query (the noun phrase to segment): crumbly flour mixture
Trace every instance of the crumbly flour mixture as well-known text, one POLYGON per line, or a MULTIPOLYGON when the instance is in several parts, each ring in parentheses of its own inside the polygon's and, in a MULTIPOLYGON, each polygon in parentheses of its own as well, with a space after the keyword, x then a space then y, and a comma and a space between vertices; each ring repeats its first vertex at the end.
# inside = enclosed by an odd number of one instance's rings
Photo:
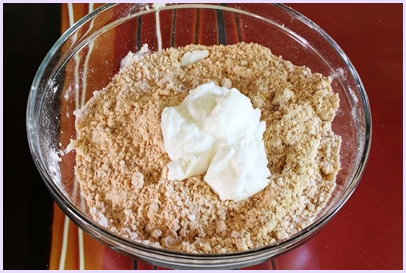
POLYGON ((270 50, 257 44, 240 43, 236 45, 207 47, 199 45, 192 45, 137 57, 122 69, 104 89, 96 93, 77 116, 76 125, 79 135, 73 144, 76 150, 76 173, 92 216, 101 225, 122 236, 144 244, 180 251, 198 253, 220 253, 246 250, 263 246, 285 238, 307 226, 326 203, 335 186, 335 177, 340 168, 339 153, 342 139, 332 132, 331 123, 339 106, 339 96, 333 93, 330 85, 331 79, 320 74, 312 74, 307 67, 299 67, 272 54, 270 50), (182 181, 168 181, 167 176, 168 170, 166 166, 170 160, 164 148, 160 119, 163 108, 180 104, 191 89, 211 80, 222 86, 234 87, 250 98, 255 108, 259 108, 266 123, 264 139, 270 171, 272 175, 270 184, 263 190, 247 199, 240 202, 227 201, 221 202, 218 197, 203 180, 204 175, 192 177, 182 181), (209 57, 183 68, 179 62, 184 53, 195 49, 208 49, 209 57))

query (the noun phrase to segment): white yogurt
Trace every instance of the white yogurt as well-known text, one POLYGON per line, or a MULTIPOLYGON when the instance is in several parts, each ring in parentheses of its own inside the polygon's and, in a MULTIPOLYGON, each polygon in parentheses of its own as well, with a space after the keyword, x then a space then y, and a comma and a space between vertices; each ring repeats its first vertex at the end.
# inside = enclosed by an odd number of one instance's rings
POLYGON ((247 198, 261 190, 268 185, 271 173, 267 167, 268 162, 262 137, 265 130, 265 122, 260 120, 260 109, 254 109, 249 99, 234 88, 230 89, 217 86, 212 81, 201 85, 191 91, 182 103, 174 107, 168 107, 163 110, 161 124, 165 148, 172 161, 168 165, 169 170, 168 179, 173 180, 182 180, 192 176, 207 173, 204 179, 210 186, 214 192, 218 194, 221 200, 230 200, 239 201, 247 198))
POLYGON ((208 50, 194 50, 190 52, 186 52, 182 57, 181 62, 181 66, 186 66, 192 64, 205 58, 209 56, 209 54, 208 50))

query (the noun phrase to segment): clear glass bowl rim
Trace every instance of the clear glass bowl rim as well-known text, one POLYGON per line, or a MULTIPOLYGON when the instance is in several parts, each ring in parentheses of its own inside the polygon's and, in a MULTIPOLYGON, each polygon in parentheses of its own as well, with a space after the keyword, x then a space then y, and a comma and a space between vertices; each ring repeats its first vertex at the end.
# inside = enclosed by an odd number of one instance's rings
MULTIPOLYGON (((90 20, 106 10, 120 4, 105 4, 82 18, 67 30, 56 42, 46 55, 37 72, 34 78, 27 103, 26 120, 27 135, 30 149, 33 159, 47 187, 54 199, 69 218, 92 235, 98 238, 119 250, 126 250, 136 248, 147 253, 162 255, 178 259, 183 258, 187 260, 201 259, 202 260, 214 260, 220 258, 249 258, 249 256, 263 254, 267 256, 271 253, 275 255, 279 254, 304 242, 323 227, 339 210, 346 202, 358 185, 364 172, 368 160, 372 138, 372 120, 369 100, 363 84, 355 68, 347 56, 334 40, 322 29, 312 21, 303 15, 291 8, 283 4, 273 4, 282 10, 290 14, 318 32, 337 52, 346 64, 357 84, 357 91, 360 93, 363 110, 365 114, 365 132, 364 145, 359 165, 351 182, 337 203, 331 207, 325 215, 306 228, 302 230, 286 240, 258 248, 245 251, 220 254, 200 254, 180 252, 148 246, 120 237, 88 220, 84 214, 77 210, 71 202, 52 181, 52 179, 47 173, 40 160, 41 156, 35 145, 35 133, 31 129, 31 119, 34 115, 34 103, 41 80, 52 57, 78 28, 90 20)), ((162 10, 166 9, 183 8, 199 8, 218 9, 226 11, 236 12, 254 17, 275 25, 275 23, 266 18, 253 13, 233 8, 223 6, 206 4, 178 4, 163 7, 162 10)), ((131 14, 131 18, 137 16, 156 11, 152 9, 148 11, 142 11, 131 14)))

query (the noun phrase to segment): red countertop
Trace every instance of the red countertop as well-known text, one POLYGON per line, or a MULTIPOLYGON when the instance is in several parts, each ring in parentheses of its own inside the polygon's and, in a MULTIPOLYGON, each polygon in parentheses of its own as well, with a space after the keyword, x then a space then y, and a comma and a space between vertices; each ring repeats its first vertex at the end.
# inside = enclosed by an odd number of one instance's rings
MULTIPOLYGON (((349 57, 360 75, 369 98, 372 112, 373 128, 372 144, 369 161, 360 184, 350 199, 331 221, 318 234, 301 246, 266 263, 253 267, 249 269, 403 269, 403 250, 402 177, 402 100, 402 56, 403 52, 402 39, 402 4, 287 4, 308 17, 326 31, 340 46, 349 57)), ((85 269, 153 269, 153 266, 124 257, 101 245, 85 234, 84 238, 85 246, 92 246, 92 251, 85 251, 85 269)), ((55 204, 53 233, 50 263, 50 269, 60 268, 62 237, 56 230, 65 223, 64 216, 55 204)), ((77 227, 71 222, 67 254, 64 268, 69 269, 79 268, 79 255, 75 249, 79 237, 77 227)), ((74 4, 75 22, 88 11, 88 4, 74 4)), ((62 30, 67 28, 67 5, 63 3, 62 30)))
POLYGON ((402 4, 291 4, 290 6, 310 18, 328 33, 342 48, 356 68, 364 84, 371 106, 373 129, 372 143, 369 160, 363 178, 351 198, 324 229, 304 245, 276 259, 277 268, 285 269, 402 269, 403 246, 402 177, 403 162, 402 157, 402 55, 403 51, 402 40, 402 4))

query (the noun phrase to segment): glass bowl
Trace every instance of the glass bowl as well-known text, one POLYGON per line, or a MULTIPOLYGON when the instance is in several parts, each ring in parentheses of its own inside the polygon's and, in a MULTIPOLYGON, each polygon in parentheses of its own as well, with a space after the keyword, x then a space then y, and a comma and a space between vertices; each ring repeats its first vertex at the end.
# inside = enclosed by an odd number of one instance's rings
POLYGON ((66 31, 50 50, 41 64, 33 81, 28 101, 26 122, 28 139, 33 159, 51 194, 60 207, 73 221, 94 238, 117 251, 159 266, 183 269, 222 269, 239 268, 260 263, 295 247, 311 237, 329 221, 345 203, 358 185, 367 162, 371 141, 372 124, 369 102, 360 77, 349 59, 331 37, 309 19, 285 5, 251 4, 223 4, 219 5, 197 4, 181 4, 167 5, 157 10, 150 4, 114 4, 103 6, 83 18, 66 31), (121 60, 130 51, 138 51, 144 43, 148 43, 151 50, 155 51, 161 48, 184 46, 191 43, 208 45, 219 44, 234 44, 241 41, 257 43, 270 48, 273 54, 279 55, 297 65, 305 65, 315 72, 331 76, 333 90, 340 96, 340 107, 333 123, 333 131, 342 137, 341 168, 336 181, 337 185, 325 208, 317 215, 313 224, 284 240, 253 250, 221 254, 194 254, 171 251, 139 244, 112 233, 93 221, 80 194, 80 190, 74 174, 74 153, 63 154, 71 138, 75 138, 74 111, 79 108, 92 96, 93 92, 106 86, 119 69, 121 60))

